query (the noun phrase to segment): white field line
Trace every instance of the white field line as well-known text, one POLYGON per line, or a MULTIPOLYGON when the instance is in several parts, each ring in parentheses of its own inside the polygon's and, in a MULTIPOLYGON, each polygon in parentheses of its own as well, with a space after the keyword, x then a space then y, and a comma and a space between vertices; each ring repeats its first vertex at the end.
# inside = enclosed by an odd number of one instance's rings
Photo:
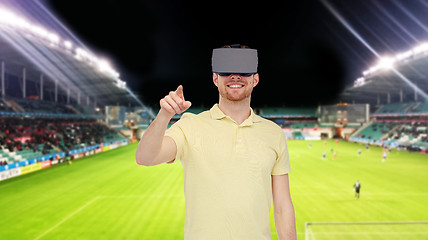
MULTIPOLYGON (((345 195, 351 195, 355 193, 352 189, 350 191, 342 192, 316 192, 308 193, 310 192, 304 193, 294 193, 291 195, 296 196, 331 196, 338 195, 336 196, 345 195)), ((379 193, 363 192, 362 194, 366 196, 374 197, 375 196, 398 196, 396 195, 403 196, 427 196, 428 194, 428 193, 422 193, 424 192, 416 193, 412 192, 404 193, 400 192, 394 193, 393 192, 387 193, 379 193)))
POLYGON ((184 194, 171 194, 167 195, 163 194, 150 194, 146 195, 108 195, 100 196, 98 197, 105 198, 121 199, 134 198, 184 198, 184 194))
POLYGON ((48 229, 40 235, 35 238, 34 240, 38 240, 40 239, 53 230, 62 224, 75 215, 93 203, 99 199, 100 199, 101 196, 96 196, 96 197, 89 201, 85 204, 67 216, 61 220, 56 224, 50 228, 48 229))
POLYGON ((102 198, 132 198, 184 198, 184 195, 180 194, 179 196, 178 194, 172 195, 168 195, 156 194, 154 195, 125 195, 101 196, 97 196, 90 200, 82 206, 61 220, 53 226, 52 227, 48 229, 40 235, 35 238, 34 239, 34 240, 38 240, 40 239, 59 226, 87 207, 92 204, 96 201, 102 198))
POLYGON ((367 235, 374 234, 379 235, 377 234, 388 235, 402 235, 400 234, 407 235, 411 235, 426 234, 428 233, 427 231, 423 231, 413 232, 415 231, 409 232, 390 231, 387 232, 383 231, 375 231, 367 232, 361 231, 355 232, 357 231, 353 231, 351 232, 311 232, 311 234, 320 235, 350 235, 348 234, 356 235, 360 235, 362 234, 367 235))
POLYGON ((312 237, 309 239, 315 239, 315 236, 334 235, 340 235, 344 236, 349 235, 370 235, 374 234, 383 236, 390 235, 397 236, 404 235, 408 235, 412 236, 419 235, 423 234, 424 235, 428 234, 428 228, 422 225, 428 225, 428 221, 397 221, 395 222, 314 222, 312 223, 308 222, 305 224, 306 234, 310 233, 306 240, 310 236, 312 237), (383 231, 329 231, 314 231, 312 228, 314 227, 327 226, 326 225, 335 226, 339 225, 344 226, 348 225, 357 226, 362 230, 364 226, 372 226, 376 225, 389 226, 393 227, 395 231, 390 231, 390 228, 383 231), (406 227, 410 225, 413 226, 423 226, 423 228, 418 231, 396 231, 399 224, 406 227), (311 228, 308 228, 309 225, 311 228))

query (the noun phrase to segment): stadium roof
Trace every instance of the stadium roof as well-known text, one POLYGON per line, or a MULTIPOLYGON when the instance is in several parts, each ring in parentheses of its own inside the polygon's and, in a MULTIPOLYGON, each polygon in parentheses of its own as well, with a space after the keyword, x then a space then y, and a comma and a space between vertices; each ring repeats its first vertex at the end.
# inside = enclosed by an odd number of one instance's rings
POLYGON ((0 61, 5 61, 5 72, 19 77, 23 75, 23 68, 25 68, 27 81, 39 82, 42 74, 44 79, 44 85, 54 86, 54 81, 58 81, 58 88, 65 93, 70 89, 70 97, 76 98, 79 91, 83 103, 88 96, 91 103, 96 102, 98 106, 118 104, 125 105, 131 104, 144 106, 126 87, 126 83, 119 78, 119 74, 105 61, 96 56, 86 47, 70 32, 40 3, 36 1, 21 3, 13 1, 2 1, 0 8, 0 61))
POLYGON ((381 103, 381 104, 388 103, 388 93, 390 102, 409 101, 422 101, 427 99, 428 87, 428 52, 426 51, 420 54, 410 54, 404 59, 382 66, 382 63, 364 72, 366 76, 357 79, 352 87, 346 89, 341 95, 341 100, 351 102, 366 102, 374 104, 381 103))

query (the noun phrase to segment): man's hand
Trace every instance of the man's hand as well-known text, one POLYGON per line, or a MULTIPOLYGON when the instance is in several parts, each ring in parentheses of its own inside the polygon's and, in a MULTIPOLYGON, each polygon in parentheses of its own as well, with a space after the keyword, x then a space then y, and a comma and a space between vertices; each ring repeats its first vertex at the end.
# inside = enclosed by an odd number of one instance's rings
POLYGON ((183 86, 181 85, 174 91, 170 91, 168 95, 167 95, 162 99, 160 101, 161 110, 160 110, 159 114, 163 114, 171 119, 175 114, 180 114, 189 109, 191 105, 191 101, 185 101, 183 93, 183 86))
POLYGON ((172 138, 168 136, 165 136, 165 132, 172 117, 176 114, 180 114, 187 110, 191 105, 190 101, 184 101, 183 88, 181 85, 175 91, 171 91, 167 96, 160 100, 161 109, 156 117, 146 130, 142 136, 135 155, 137 164, 147 166, 151 166, 173 161, 175 158, 177 152, 177 148, 176 144, 172 138))

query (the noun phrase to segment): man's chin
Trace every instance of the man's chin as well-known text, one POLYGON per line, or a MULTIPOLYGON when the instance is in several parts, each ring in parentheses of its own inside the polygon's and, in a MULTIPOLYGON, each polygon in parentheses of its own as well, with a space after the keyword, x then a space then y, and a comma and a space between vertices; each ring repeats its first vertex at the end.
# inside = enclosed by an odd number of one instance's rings
POLYGON ((228 96, 226 97, 229 101, 238 102, 245 100, 247 97, 240 95, 242 96, 228 96))

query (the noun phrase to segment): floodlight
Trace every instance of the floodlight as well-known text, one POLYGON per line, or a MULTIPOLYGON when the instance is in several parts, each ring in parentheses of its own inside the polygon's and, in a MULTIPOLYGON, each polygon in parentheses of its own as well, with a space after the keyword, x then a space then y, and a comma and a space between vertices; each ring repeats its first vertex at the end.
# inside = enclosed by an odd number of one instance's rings
POLYGON ((73 45, 71 42, 66 40, 65 42, 64 40, 64 46, 68 49, 72 49, 73 45))
POLYGON ((7 28, 14 31, 20 31, 25 33, 29 33, 43 41, 45 41, 45 44, 54 47, 59 46, 63 48, 66 52, 74 56, 78 60, 83 61, 88 64, 98 69, 105 74, 108 75, 118 81, 117 85, 121 88, 125 89, 127 84, 119 79, 119 73, 114 70, 106 60, 101 60, 87 50, 76 46, 70 41, 66 40, 62 40, 59 34, 53 31, 50 31, 43 26, 37 24, 34 24, 23 16, 15 13, 0 5, 0 28, 7 28))
POLYGON ((18 17, 15 17, 14 22, 11 22, 11 24, 21 27, 25 29, 32 29, 32 25, 30 23, 23 19, 18 17))
POLYGON ((383 58, 381 58, 378 65, 379 67, 380 68, 385 69, 389 69, 393 68, 393 66, 396 61, 396 59, 395 58, 385 57, 383 58))
POLYGON ((413 55, 413 51, 409 50, 411 51, 407 51, 403 53, 397 54, 396 58, 398 59, 396 60, 403 60, 408 58, 412 56, 413 55))
POLYGON ((4 9, 0 9, 0 21, 8 24, 12 24, 17 22, 18 20, 16 15, 9 11, 4 9))
POLYGON ((81 48, 77 48, 75 49, 76 55, 79 59, 86 58, 87 58, 88 54, 89 56, 88 52, 81 48))
POLYGON ((118 79, 117 78, 116 86, 122 89, 125 89, 126 87, 126 82, 122 81, 118 79))
POLYGON ((356 80, 358 83, 362 83, 366 80, 362 77, 361 77, 356 80))
POLYGON ((373 73, 379 69, 379 65, 375 65, 377 66, 372 67, 368 70, 370 74, 373 73))
POLYGON ((58 35, 52 33, 48 33, 47 38, 53 43, 57 43, 55 44, 59 43, 60 39, 58 35))
POLYGON ((39 35, 41 37, 46 38, 49 34, 47 30, 42 27, 38 26, 33 26, 32 28, 32 32, 39 35))
POLYGON ((357 86, 361 86, 365 84, 365 78, 363 77, 358 78, 354 83, 355 88, 357 86))
POLYGON ((413 51, 415 54, 424 53, 422 52, 427 52, 428 50, 428 43, 425 43, 421 44, 418 46, 414 48, 413 47, 413 51))
POLYGON ((120 74, 114 70, 112 69, 111 68, 109 72, 116 78, 119 78, 120 76, 120 74))
POLYGON ((108 70, 110 67, 108 63, 109 62, 107 62, 104 60, 100 60, 96 62, 99 70, 102 72, 104 72, 108 71, 108 70))
POLYGON ((94 64, 98 66, 98 65, 100 61, 97 57, 91 54, 88 54, 87 59, 88 59, 90 64, 94 64))

